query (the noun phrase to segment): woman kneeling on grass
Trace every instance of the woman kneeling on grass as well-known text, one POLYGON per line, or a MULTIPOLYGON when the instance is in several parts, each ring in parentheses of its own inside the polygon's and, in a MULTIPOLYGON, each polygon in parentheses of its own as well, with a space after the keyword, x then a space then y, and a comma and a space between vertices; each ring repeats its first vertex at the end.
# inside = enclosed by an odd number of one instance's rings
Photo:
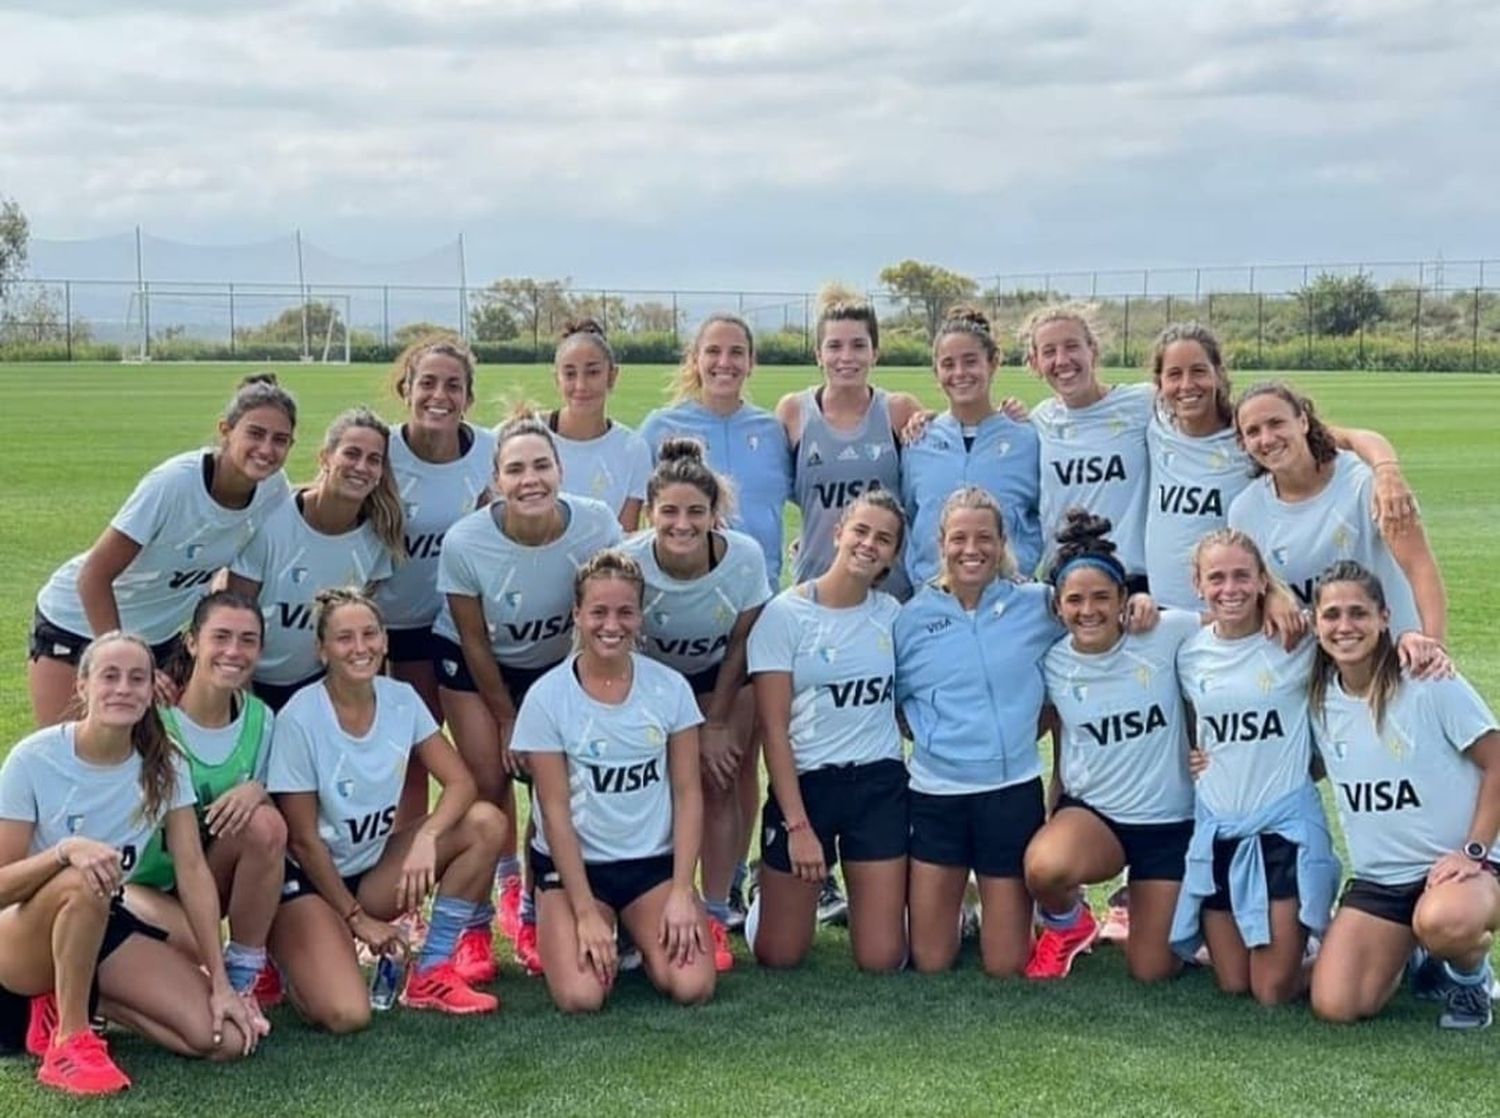
POLYGON ((475 782, 411 685, 380 675, 388 645, 378 608, 358 590, 327 590, 318 595, 314 617, 318 653, 327 670, 323 679, 297 692, 277 717, 267 784, 286 818, 293 859, 271 938, 271 952, 289 980, 293 1002, 311 1022, 337 1032, 355 1031, 368 1023, 369 1003, 356 956, 356 939, 378 954, 404 952, 406 944, 392 920, 419 907, 435 888, 429 932, 400 998, 404 1006, 461 1014, 484 1013, 498 1009, 498 998, 471 988, 496 978, 485 903, 503 842, 504 818, 493 805, 476 801, 475 782), (431 814, 407 828, 393 828, 409 756, 414 751, 444 788, 431 814))
POLYGON ((1464 679, 1403 679, 1381 582, 1362 567, 1346 560, 1330 567, 1319 579, 1313 600, 1319 647, 1312 674, 1311 699, 1318 743, 1347 840, 1353 873, 1311 974, 1312 1011, 1325 1020, 1345 1022, 1378 1015, 1407 972, 1418 995, 1445 1001, 1439 1024, 1448 1029, 1485 1028, 1492 1022, 1489 954, 1500 919, 1500 888, 1494 843, 1500 826, 1500 727, 1487 705, 1464 679))
POLYGON ((102 635, 85 648, 78 665, 78 694, 84 717, 43 729, 17 744, 0 768, 0 1041, 14 1045, 24 1030, 26 1050, 43 1058, 38 1081, 74 1094, 107 1094, 131 1085, 89 1026, 91 997, 97 996, 100 1014, 182 1055, 224 1061, 250 1054, 259 1038, 257 1016, 231 986, 220 951, 218 892, 200 846, 191 779, 152 704, 156 664, 142 638, 116 632, 102 635), (175 859, 180 896, 204 969, 164 942, 167 933, 132 914, 119 895, 157 826, 163 826, 175 859))
POLYGON ((712 938, 693 885, 703 828, 697 729, 703 718, 683 675, 637 652, 645 584, 639 565, 612 548, 596 555, 576 574, 573 619, 577 651, 535 683, 520 708, 510 748, 529 757, 538 819, 530 853, 537 893, 539 946, 550 995, 564 1013, 593 1012, 602 1007, 617 974, 616 919, 639 947, 651 983, 680 1004, 701 1004, 713 995, 716 977, 712 938))
POLYGON ((895 707, 895 655, 892 631, 900 607, 894 598, 874 588, 898 560, 905 528, 903 511, 890 490, 866 490, 846 507, 834 535, 832 564, 825 573, 773 597, 750 634, 748 655, 772 788, 763 813, 761 889, 745 928, 759 963, 774 967, 798 966, 812 945, 820 888, 838 858, 849 890, 849 927, 856 965, 870 971, 898 970, 906 958, 905 910, 908 837, 907 779, 895 707))

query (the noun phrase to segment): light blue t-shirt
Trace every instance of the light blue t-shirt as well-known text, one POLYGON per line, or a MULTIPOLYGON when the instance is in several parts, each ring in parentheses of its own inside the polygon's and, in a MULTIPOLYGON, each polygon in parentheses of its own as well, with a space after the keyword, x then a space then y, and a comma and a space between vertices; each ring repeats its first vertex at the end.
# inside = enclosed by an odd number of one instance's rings
POLYGON ((746 403, 729 416, 721 416, 696 401, 688 401, 650 413, 639 430, 655 459, 664 440, 674 437, 694 437, 705 444, 707 465, 733 483, 736 503, 728 525, 749 535, 760 545, 764 556, 770 590, 774 593, 779 587, 783 560, 784 507, 791 494, 792 457, 784 428, 772 413, 746 403))
POLYGON ((1305 638, 1294 651, 1286 652, 1279 643, 1258 633, 1230 640, 1219 638, 1210 624, 1188 639, 1178 653, 1178 672, 1183 697, 1192 705, 1196 720, 1196 743, 1209 757, 1209 767, 1197 780, 1197 794, 1212 815, 1233 818, 1251 815, 1310 781, 1312 738, 1306 689, 1317 643, 1305 638))
POLYGON ((1054 396, 1042 402, 1032 413, 1032 422, 1040 438, 1040 514, 1044 545, 1049 558, 1055 551, 1055 537, 1067 509, 1076 506, 1110 519, 1118 556, 1129 574, 1145 574, 1145 526, 1149 485, 1149 459, 1145 434, 1155 407, 1155 391, 1150 384, 1115 385, 1101 400, 1084 408, 1070 409, 1054 396))
POLYGON ((603 502, 618 517, 627 499, 644 500, 652 465, 651 455, 646 443, 632 428, 612 420, 604 434, 589 440, 574 440, 553 432, 553 437, 562 469, 563 491, 603 502))
POLYGON ((266 787, 270 793, 315 792, 318 798, 318 831, 340 875, 347 876, 366 870, 378 862, 394 824, 411 750, 439 731, 421 696, 407 683, 379 675, 374 679, 376 714, 370 729, 362 737, 351 734, 341 727, 324 683, 317 682, 299 690, 276 716, 266 787))
POLYGON ((1147 433, 1150 456, 1150 493, 1145 532, 1146 566, 1152 597, 1159 605, 1175 609, 1201 611, 1204 605, 1193 584, 1192 557, 1195 546, 1204 535, 1227 525, 1230 503, 1251 483, 1249 458, 1238 445, 1233 427, 1202 437, 1192 437, 1181 432, 1159 410, 1154 412, 1147 433))
POLYGON ((1055 643, 1043 661, 1048 695, 1061 723, 1061 780, 1063 789, 1118 824, 1155 824, 1184 821, 1193 817, 1194 789, 1187 762, 1189 744, 1187 712, 1178 683, 1176 661, 1181 645, 1200 631, 1198 615, 1167 609, 1151 632, 1127 634, 1108 651, 1088 654, 1073 649, 1071 635, 1055 643))
POLYGON ((1035 428, 997 413, 978 423, 966 448, 964 426, 948 412, 934 417, 919 441, 904 448, 901 465, 901 498, 908 515, 906 566, 912 584, 919 587, 940 572, 939 530, 941 511, 949 495, 970 484, 985 489, 999 501, 1008 543, 1022 575, 1034 574, 1043 550, 1039 514, 1039 441, 1035 428))
POLYGON ((840 609, 821 606, 807 596, 812 584, 802 584, 780 593, 766 605, 751 632, 748 647, 749 673, 790 672, 792 691, 789 737, 798 773, 834 765, 863 764, 888 759, 901 760, 902 745, 895 717, 895 658, 891 629, 901 606, 891 596, 873 589, 860 605, 840 609))
POLYGON ((1045 698, 1040 659, 1062 631, 1050 608, 1050 590, 1046 585, 996 579, 982 592, 973 612, 965 610, 957 598, 929 582, 903 608, 895 623, 897 699, 915 742, 909 761, 909 786, 927 795, 954 795, 989 791, 1037 779, 1042 769, 1037 743, 1038 720, 1045 698))
MULTIPOLYGON (((642 655, 634 654, 631 689, 620 704, 604 703, 586 694, 575 673, 576 654, 541 677, 528 692, 517 715, 511 748, 520 753, 562 753, 566 756, 570 788, 570 815, 586 864, 653 857, 671 852, 673 815, 668 746, 672 734, 700 724, 703 719, 683 675, 642 655)), ((533 797, 534 843, 539 852, 550 857, 540 799, 533 797)))
MULTIPOLYGON (((478 598, 484 613, 492 653, 498 663, 526 669, 552 667, 568 654, 571 639, 574 580, 577 570, 597 552, 620 542, 623 534, 615 511, 601 502, 564 493, 557 498, 569 514, 562 535, 550 543, 534 547, 515 542, 502 532, 496 519, 503 516, 503 501, 469 514, 447 531, 439 566, 438 589, 443 595, 454 594, 478 598)), ((433 625, 433 634, 461 643, 446 597, 433 625)))
POLYGON ((1383 725, 1377 729, 1368 700, 1346 695, 1335 675, 1315 724, 1318 742, 1348 846, 1353 876, 1384 885, 1403 885, 1421 881, 1440 857, 1463 848, 1478 799, 1484 772, 1466 756, 1469 746, 1498 727, 1494 714, 1463 678, 1427 681, 1403 679, 1384 712, 1383 725))
POLYGON ((689 676, 702 672, 724 661, 731 633, 741 614, 764 604, 770 598, 762 553, 753 538, 733 530, 718 533, 725 542, 725 551, 717 565, 695 580, 679 580, 663 572, 656 559, 654 531, 641 532, 627 540, 621 548, 639 563, 646 581, 642 637, 645 654, 689 676))
POLYGON ((1373 473, 1354 453, 1339 451, 1327 483, 1321 492, 1306 500, 1288 503, 1277 496, 1270 474, 1258 478, 1236 498, 1229 509, 1229 525, 1244 532, 1257 542, 1271 571, 1286 582, 1304 605, 1311 606, 1315 580, 1337 560, 1354 559, 1380 579, 1390 613, 1393 634, 1422 630, 1410 583, 1392 556, 1372 517, 1373 473))
POLYGON ((68 722, 43 728, 26 737, 11 750, 0 766, 0 818, 34 825, 28 853, 35 856, 69 837, 87 838, 110 846, 120 852, 123 875, 129 879, 150 839, 169 811, 194 805, 195 795, 186 759, 173 751, 174 788, 159 819, 144 816, 140 755, 134 751, 118 765, 97 765, 85 761, 76 754, 76 723, 68 722))

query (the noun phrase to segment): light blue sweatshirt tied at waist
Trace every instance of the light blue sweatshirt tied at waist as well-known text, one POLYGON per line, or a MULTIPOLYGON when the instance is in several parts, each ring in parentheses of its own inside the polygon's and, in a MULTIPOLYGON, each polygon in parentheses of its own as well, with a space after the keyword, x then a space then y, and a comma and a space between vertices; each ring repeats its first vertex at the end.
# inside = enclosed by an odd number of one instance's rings
POLYGON ((1201 916, 1202 904, 1216 892, 1213 873, 1214 843, 1220 840, 1239 840, 1227 872, 1231 909, 1242 938, 1249 949, 1270 943, 1270 906, 1260 834, 1277 835, 1297 846, 1296 869, 1300 923, 1320 936, 1330 923, 1331 908, 1343 873, 1335 855, 1320 798, 1311 780, 1248 816, 1233 818, 1216 817, 1204 808, 1200 797, 1195 813, 1195 826, 1186 857, 1186 869, 1170 933, 1170 945, 1179 956, 1190 960, 1202 945, 1201 916))

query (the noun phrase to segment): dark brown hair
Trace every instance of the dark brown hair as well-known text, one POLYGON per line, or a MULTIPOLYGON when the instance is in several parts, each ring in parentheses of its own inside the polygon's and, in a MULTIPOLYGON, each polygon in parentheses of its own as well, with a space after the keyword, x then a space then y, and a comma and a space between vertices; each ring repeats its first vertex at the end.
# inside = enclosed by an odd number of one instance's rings
MULTIPOLYGON (((1237 435, 1244 441, 1239 426, 1239 414, 1247 402, 1261 396, 1273 396, 1289 404, 1295 416, 1306 417, 1308 428, 1306 436, 1308 449, 1317 465, 1326 465, 1336 458, 1338 450, 1333 434, 1317 415, 1311 399, 1296 392, 1290 385, 1280 381, 1269 381, 1253 385, 1243 393, 1235 404, 1234 415, 1237 435)), ((1267 473, 1267 469, 1252 458, 1250 472, 1252 477, 1259 477, 1267 473)))
MULTIPOLYGON (((1379 636, 1374 654, 1374 666, 1368 700, 1377 730, 1383 729, 1383 718, 1401 683, 1401 669, 1399 655, 1387 624, 1379 636)), ((1352 583, 1360 588, 1382 614, 1388 610, 1383 587, 1378 577, 1354 560, 1340 560, 1327 567, 1317 579, 1313 595, 1314 618, 1325 587, 1338 583, 1352 583)), ((1338 671, 1337 666, 1319 641, 1309 682, 1309 706, 1315 717, 1320 717, 1326 700, 1328 685, 1338 671)))

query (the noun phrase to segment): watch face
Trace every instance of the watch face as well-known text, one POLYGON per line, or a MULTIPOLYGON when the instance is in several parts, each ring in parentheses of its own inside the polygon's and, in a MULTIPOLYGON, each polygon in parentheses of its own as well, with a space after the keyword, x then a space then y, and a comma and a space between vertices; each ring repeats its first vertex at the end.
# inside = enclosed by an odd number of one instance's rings
POLYGON ((1464 850, 1464 854, 1471 859, 1475 861, 1483 861, 1488 853, 1486 848, 1483 844, 1476 842, 1470 842, 1465 845, 1464 850))

